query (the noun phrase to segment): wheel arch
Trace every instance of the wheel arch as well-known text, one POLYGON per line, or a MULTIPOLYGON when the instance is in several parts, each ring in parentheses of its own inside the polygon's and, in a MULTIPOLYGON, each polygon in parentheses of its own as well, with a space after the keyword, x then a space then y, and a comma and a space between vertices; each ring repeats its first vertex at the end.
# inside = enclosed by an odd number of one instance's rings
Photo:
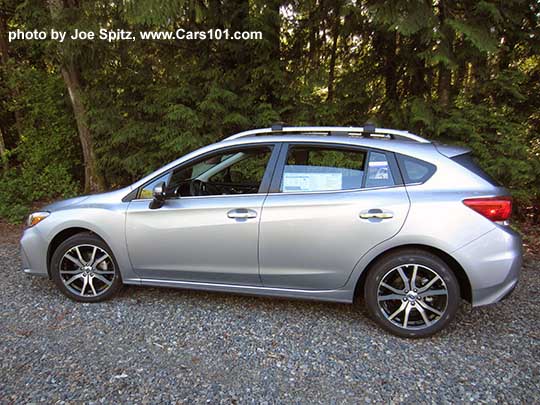
POLYGON ((440 249, 431 246, 420 244, 406 244, 404 245, 396 246, 382 252, 372 259, 362 272, 356 283, 354 294, 355 299, 363 295, 363 290, 366 278, 368 274, 378 260, 387 255, 400 250, 414 249, 423 250, 435 255, 445 262, 450 268, 456 277, 460 288, 461 297, 469 302, 472 302, 472 288, 468 277, 465 271, 458 261, 449 254, 440 249))
POLYGON ((49 278, 51 278, 51 263, 52 257, 59 245, 69 238, 75 235, 83 233, 87 233, 96 236, 106 243, 104 239, 98 234, 91 230, 87 228, 81 227, 70 227, 65 229, 64 229, 56 234, 51 241, 48 246, 47 253, 47 273, 49 278))

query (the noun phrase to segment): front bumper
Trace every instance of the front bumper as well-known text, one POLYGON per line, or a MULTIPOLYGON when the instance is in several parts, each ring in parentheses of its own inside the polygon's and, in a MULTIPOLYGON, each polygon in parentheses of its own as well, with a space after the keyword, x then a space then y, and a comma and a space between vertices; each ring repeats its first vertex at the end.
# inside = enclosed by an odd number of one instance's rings
POLYGON ((520 275, 522 263, 522 243, 520 235, 507 227, 496 225, 498 227, 451 254, 464 268, 470 282, 472 291, 472 305, 476 307, 496 303, 509 295, 516 286, 520 275))
POLYGON ((48 245, 36 227, 32 227, 25 230, 20 241, 20 247, 22 267, 24 273, 31 275, 47 277, 48 276, 47 267, 47 247, 48 245))

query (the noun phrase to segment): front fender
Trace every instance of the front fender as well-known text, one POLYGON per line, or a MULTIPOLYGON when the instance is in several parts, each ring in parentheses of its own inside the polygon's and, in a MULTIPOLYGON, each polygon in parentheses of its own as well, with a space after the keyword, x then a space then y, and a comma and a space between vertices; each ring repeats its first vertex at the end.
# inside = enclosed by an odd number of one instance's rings
POLYGON ((111 207, 82 207, 52 212, 48 218, 25 232, 21 241, 25 253, 29 256, 36 256, 33 262, 38 264, 40 271, 48 266, 47 260, 49 247, 54 239, 63 232, 75 228, 81 228, 95 233, 107 243, 116 259, 123 278, 132 277, 132 268, 127 251, 125 232, 125 214, 128 203, 122 203, 111 207), (45 246, 41 247, 37 242, 30 246, 27 241, 40 239, 45 246))

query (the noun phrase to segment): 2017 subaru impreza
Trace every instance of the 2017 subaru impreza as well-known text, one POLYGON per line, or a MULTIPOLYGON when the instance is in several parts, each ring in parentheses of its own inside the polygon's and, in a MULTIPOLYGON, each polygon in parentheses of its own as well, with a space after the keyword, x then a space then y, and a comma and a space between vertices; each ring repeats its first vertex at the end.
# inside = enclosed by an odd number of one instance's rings
POLYGON ((454 318, 461 298, 477 306, 495 303, 508 295, 517 283, 522 258, 520 238, 508 225, 512 202, 507 192, 475 165, 467 149, 436 144, 407 132, 372 127, 274 127, 240 133, 182 157, 124 189, 57 202, 29 216, 27 228, 21 240, 24 272, 50 277, 64 294, 77 301, 94 302, 109 298, 124 284, 174 287, 323 300, 349 303, 360 294, 374 319, 393 334, 409 337, 428 336, 442 329, 454 318))

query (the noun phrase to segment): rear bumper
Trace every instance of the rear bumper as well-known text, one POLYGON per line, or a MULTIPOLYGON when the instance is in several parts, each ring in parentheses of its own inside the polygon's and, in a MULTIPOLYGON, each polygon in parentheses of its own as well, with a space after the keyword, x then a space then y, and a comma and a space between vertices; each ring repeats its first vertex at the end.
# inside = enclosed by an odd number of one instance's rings
POLYGON ((470 282, 472 291, 472 305, 476 307, 496 303, 509 295, 516 286, 520 275, 522 263, 522 244, 520 235, 507 227, 496 225, 498 227, 451 254, 464 268, 470 282))

